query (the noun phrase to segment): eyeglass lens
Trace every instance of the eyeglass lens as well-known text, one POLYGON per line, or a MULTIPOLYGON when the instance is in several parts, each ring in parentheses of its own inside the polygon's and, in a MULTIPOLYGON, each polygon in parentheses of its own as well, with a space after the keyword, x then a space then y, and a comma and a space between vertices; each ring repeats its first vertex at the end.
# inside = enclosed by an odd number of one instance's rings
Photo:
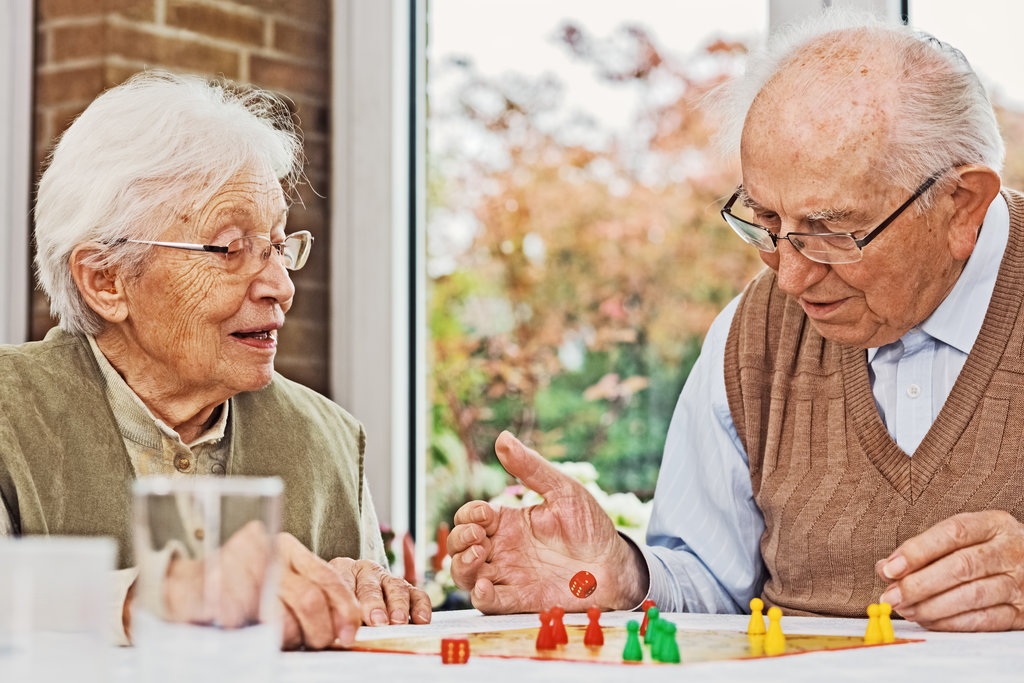
POLYGON ((304 231, 287 237, 283 243, 273 244, 268 238, 260 236, 248 236, 235 239, 228 243, 225 258, 228 268, 234 272, 252 273, 259 271, 270 258, 272 251, 276 249, 282 258, 283 264, 288 270, 299 270, 305 263, 309 250, 310 236, 304 231))

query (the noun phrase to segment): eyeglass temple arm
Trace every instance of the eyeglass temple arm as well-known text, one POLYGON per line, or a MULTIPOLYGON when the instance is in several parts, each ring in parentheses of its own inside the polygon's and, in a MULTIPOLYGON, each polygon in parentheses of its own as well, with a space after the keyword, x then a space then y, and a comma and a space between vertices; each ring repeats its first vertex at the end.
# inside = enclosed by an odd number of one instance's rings
POLYGON ((907 208, 915 201, 935 183, 941 175, 941 173, 932 176, 925 181, 890 217, 863 238, 855 241, 858 247, 862 248, 868 244, 885 228, 898 218, 903 212, 907 208))

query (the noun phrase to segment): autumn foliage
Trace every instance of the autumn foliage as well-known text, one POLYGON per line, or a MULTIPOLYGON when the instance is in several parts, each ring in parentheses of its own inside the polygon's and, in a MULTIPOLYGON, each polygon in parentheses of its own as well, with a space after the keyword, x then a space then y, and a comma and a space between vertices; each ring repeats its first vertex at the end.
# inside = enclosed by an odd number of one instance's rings
POLYGON ((738 180, 737 170, 708 146, 712 123, 701 114, 699 102, 745 52, 742 45, 716 42, 683 63, 666 58, 641 28, 624 28, 611 49, 594 41, 573 25, 561 33, 566 46, 607 80, 625 87, 653 89, 671 81, 678 94, 671 100, 639 111, 632 139, 601 137, 597 123, 565 115, 556 81, 485 80, 463 62, 454 106, 431 103, 431 126, 457 124, 463 132, 452 149, 431 150, 428 251, 443 251, 449 266, 430 280, 430 396, 434 408, 430 471, 434 488, 428 497, 450 510, 468 496, 481 495, 505 480, 478 470, 494 462, 493 441, 501 429, 509 428, 549 457, 596 461, 605 487, 651 493, 671 409, 710 321, 761 265, 755 253, 731 234, 717 211, 738 180), (430 240, 444 241, 444 222, 460 211, 472 216, 472 238, 458 249, 440 249, 430 240), (469 138, 476 147, 476 155, 458 146, 469 138))

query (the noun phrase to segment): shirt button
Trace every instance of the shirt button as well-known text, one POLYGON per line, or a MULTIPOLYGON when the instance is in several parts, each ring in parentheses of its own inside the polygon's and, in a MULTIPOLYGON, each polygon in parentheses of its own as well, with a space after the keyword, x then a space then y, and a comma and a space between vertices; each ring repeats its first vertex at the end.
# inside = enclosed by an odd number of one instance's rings
POLYGON ((205 535, 204 531, 202 528, 198 528, 194 530, 194 535, 197 540, 201 541, 204 539, 205 535))
POLYGON ((176 468, 180 471, 187 471, 191 464, 189 458, 182 457, 176 460, 176 468))
POLYGON ((225 469, 224 465, 217 463, 219 464, 215 464, 210 468, 213 474, 221 475, 225 473, 225 469))
POLYGON ((912 384, 908 387, 906 392, 909 398, 914 399, 920 396, 921 390, 919 385, 915 384, 912 384))

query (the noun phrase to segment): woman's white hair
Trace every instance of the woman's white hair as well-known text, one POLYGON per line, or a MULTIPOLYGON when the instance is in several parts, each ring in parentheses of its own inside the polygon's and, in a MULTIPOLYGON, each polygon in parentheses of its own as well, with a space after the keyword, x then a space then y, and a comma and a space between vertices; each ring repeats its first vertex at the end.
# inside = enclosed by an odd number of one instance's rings
MULTIPOLYGON (((710 108, 721 124, 715 141, 727 153, 736 153, 747 113, 760 92, 782 73, 801 49, 832 34, 860 32, 887 45, 891 52, 894 68, 891 75, 898 88, 899 98, 887 154, 878 170, 890 183, 908 190, 914 189, 930 176, 958 165, 976 163, 1000 172, 1004 158, 1004 146, 992 106, 982 83, 960 51, 928 34, 900 24, 885 23, 874 16, 832 9, 800 23, 781 28, 770 37, 766 45, 749 54, 745 74, 724 84, 709 97, 710 108)), ((810 81, 804 87, 815 87, 810 81)))
POLYGON ((121 238, 154 240, 177 221, 205 205, 232 176, 244 169, 269 169, 280 181, 289 197, 302 176, 303 156, 301 137, 285 101, 269 92, 224 81, 211 82, 199 77, 147 70, 98 96, 63 134, 39 183, 35 210, 36 272, 62 328, 73 333, 99 334, 106 323, 86 304, 71 275, 70 254, 76 245, 89 241, 108 246, 87 259, 94 268, 114 268, 126 274, 140 273, 149 248, 118 242, 121 238))

